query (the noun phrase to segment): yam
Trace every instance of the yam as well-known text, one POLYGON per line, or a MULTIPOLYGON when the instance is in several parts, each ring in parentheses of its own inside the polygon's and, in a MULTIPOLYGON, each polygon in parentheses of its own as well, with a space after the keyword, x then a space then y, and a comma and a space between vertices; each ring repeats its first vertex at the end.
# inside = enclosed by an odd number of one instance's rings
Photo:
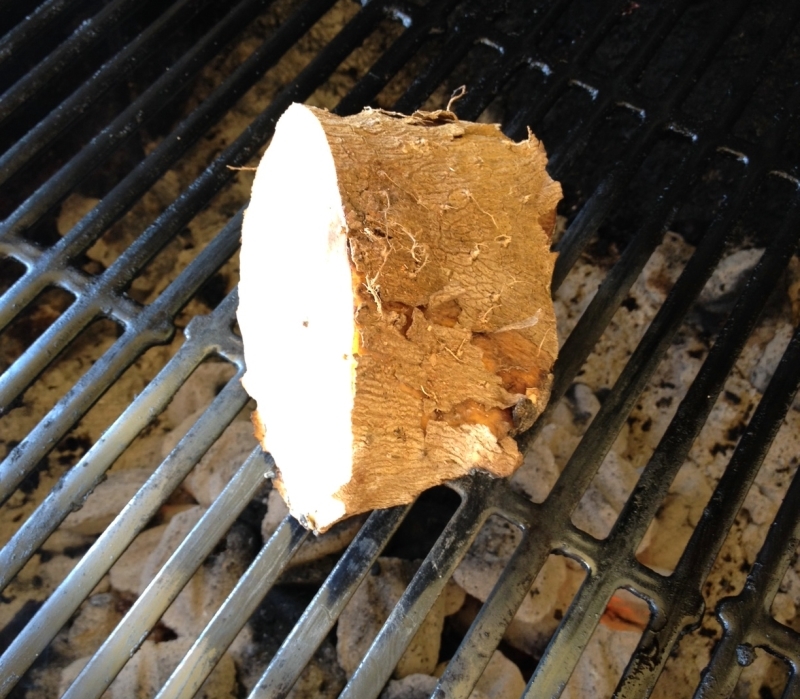
POLYGON ((520 144, 508 139, 496 125, 460 121, 451 111, 418 112, 410 116, 370 109, 345 119, 317 108, 293 104, 279 120, 272 142, 258 166, 242 231, 238 317, 247 368, 242 384, 258 404, 253 419, 257 438, 279 468, 275 484, 294 516, 318 533, 351 514, 411 502, 422 490, 481 468, 497 476, 509 476, 523 460, 513 436, 529 427, 547 403, 558 346, 550 289, 555 254, 549 250, 561 188, 547 175, 545 148, 532 135, 520 144))

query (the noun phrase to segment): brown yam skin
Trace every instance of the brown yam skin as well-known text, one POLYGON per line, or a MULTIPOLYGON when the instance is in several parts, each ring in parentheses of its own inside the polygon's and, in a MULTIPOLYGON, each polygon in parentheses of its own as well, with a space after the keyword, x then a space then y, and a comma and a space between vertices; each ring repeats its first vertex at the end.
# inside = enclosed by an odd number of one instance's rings
POLYGON ((423 490, 480 468, 499 476, 509 476, 523 460, 513 436, 529 427, 547 403, 558 346, 550 289, 555 255, 549 249, 561 187, 547 175, 545 148, 533 137, 515 144, 494 125, 460 122, 451 112, 416 113, 410 117, 371 109, 346 119, 312 108, 322 125, 332 152, 344 207, 353 275, 357 362, 354 385, 352 480, 337 493, 349 514, 410 502, 423 490))

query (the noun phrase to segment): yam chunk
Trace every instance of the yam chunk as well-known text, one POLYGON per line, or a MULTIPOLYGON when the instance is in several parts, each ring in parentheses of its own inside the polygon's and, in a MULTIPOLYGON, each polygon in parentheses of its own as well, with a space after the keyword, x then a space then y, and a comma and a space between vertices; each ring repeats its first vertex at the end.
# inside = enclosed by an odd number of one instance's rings
POLYGON ((550 289, 555 254, 549 249, 561 187, 547 175, 545 149, 533 136, 515 144, 494 125, 463 122, 448 110, 406 116, 372 109, 347 118, 295 103, 280 117, 273 140, 258 168, 243 225, 238 320, 243 339, 247 371, 242 383, 258 405, 253 417, 257 439, 273 456, 280 472, 275 483, 294 516, 319 533, 348 515, 409 502, 425 489, 480 468, 502 477, 511 474, 522 461, 513 436, 529 427, 547 402, 558 345, 550 289))

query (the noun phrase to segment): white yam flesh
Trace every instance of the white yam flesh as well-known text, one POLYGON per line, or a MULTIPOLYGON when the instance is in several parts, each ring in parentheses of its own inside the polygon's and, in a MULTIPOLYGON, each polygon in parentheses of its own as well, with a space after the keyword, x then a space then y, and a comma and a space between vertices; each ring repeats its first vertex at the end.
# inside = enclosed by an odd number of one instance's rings
POLYGON ((284 491, 291 493, 291 511, 309 521, 336 521, 345 515, 343 502, 333 495, 350 480, 352 468, 353 342, 355 331, 352 282, 342 202, 338 189, 334 163, 324 132, 318 120, 304 107, 295 103, 282 118, 254 179, 252 199, 247 210, 241 249, 238 323, 242 334, 247 372, 241 383, 257 403, 259 416, 267 428, 262 444, 280 466, 284 491), (325 405, 324 418, 309 424, 315 404, 325 405))

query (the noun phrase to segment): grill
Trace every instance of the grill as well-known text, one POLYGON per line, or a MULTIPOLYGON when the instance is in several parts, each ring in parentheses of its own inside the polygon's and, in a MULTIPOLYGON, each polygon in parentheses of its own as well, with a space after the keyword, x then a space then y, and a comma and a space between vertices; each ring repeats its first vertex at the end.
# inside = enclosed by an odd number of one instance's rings
MULTIPOLYGON (((560 697, 615 591, 625 588, 648 603, 651 617, 616 687, 615 697, 649 697, 667 663, 705 614, 703 587, 790 410, 800 379, 800 333, 794 331, 755 408, 731 444, 731 453, 673 571, 657 571, 637 558, 638 549, 719 399, 743 349, 784 288, 800 234, 797 72, 800 68, 799 4, 793 2, 649 1, 462 2, 458 0, 268 2, 47 0, 26 15, 15 2, 0 3, 5 33, 0 42, 0 174, 4 220, 0 226, 0 327, 20 348, 7 341, 0 390, 5 457, 0 466, 0 496, 5 508, 22 508, 20 520, 5 519, 0 564, 0 589, 7 591, 68 515, 81 507, 115 461, 130 453, 194 373, 211 359, 231 369, 208 407, 41 604, 23 607, 3 632, 7 647, 0 660, 0 696, 27 696, 55 638, 138 534, 157 520, 182 482, 249 402, 239 383, 244 367, 236 325, 235 258, 243 215, 234 192, 247 190, 247 166, 264 149, 277 119, 291 102, 311 100, 345 115, 374 104, 399 111, 441 106, 459 84, 468 90, 453 108, 463 120, 500 116, 506 134, 520 140, 529 125, 548 148, 551 174, 565 186, 554 294, 581 260, 614 259, 560 350, 550 406, 522 442, 531 449, 606 332, 668 229, 678 232, 695 248, 543 501, 533 502, 510 484, 478 473, 450 485, 458 505, 447 511, 445 495, 370 515, 323 581, 277 651, 264 661, 250 698, 286 696, 386 547, 428 507, 448 516, 415 575, 340 696, 378 697, 406 647, 491 516, 501 517, 519 531, 520 541, 488 598, 453 651, 433 696, 468 697, 549 556, 556 553, 580 562, 587 575, 532 670, 524 697, 560 697), (730 251, 764 248, 764 252, 714 322, 705 318, 709 345, 653 451, 642 456, 642 469, 606 537, 594 537, 573 523, 574 512, 719 265, 730 251), (94 352, 76 381, 46 404, 31 404, 31 391, 81 342, 94 352), (162 345, 161 363, 141 380, 140 392, 103 403, 123 377, 143 372, 141 360, 162 345), (74 449, 58 469, 54 457, 97 414, 108 424, 97 440, 74 449), (209 140, 214 144, 190 183, 170 186, 170 173, 209 140), (92 201, 65 231, 55 230, 74 191, 92 201), (222 139, 218 127, 236 108, 247 117, 235 138, 222 139), (117 252, 100 262, 90 252, 101 241, 117 252), (139 209, 155 191, 163 203, 148 215, 139 209), (140 228, 126 241, 118 226, 132 219, 140 228), (213 234, 198 235, 196 222, 205 215, 213 234), (36 486, 47 472, 54 477, 49 493, 36 486), (219 65, 222 77, 209 84, 208 65, 219 65), (58 311, 42 319, 43 298, 58 311)), ((769 531, 739 586, 716 607, 722 633, 698 682, 696 697, 730 696, 759 648, 780 659, 786 678, 783 697, 800 697, 798 634, 770 612, 786 571, 794 565, 800 529, 800 483, 794 459, 769 531)), ((255 448, 67 689, 64 697, 100 697, 155 627, 162 615, 236 522, 262 506, 272 461, 255 448)), ((288 516, 259 551, 159 692, 159 698, 194 696, 309 535, 288 516)))

